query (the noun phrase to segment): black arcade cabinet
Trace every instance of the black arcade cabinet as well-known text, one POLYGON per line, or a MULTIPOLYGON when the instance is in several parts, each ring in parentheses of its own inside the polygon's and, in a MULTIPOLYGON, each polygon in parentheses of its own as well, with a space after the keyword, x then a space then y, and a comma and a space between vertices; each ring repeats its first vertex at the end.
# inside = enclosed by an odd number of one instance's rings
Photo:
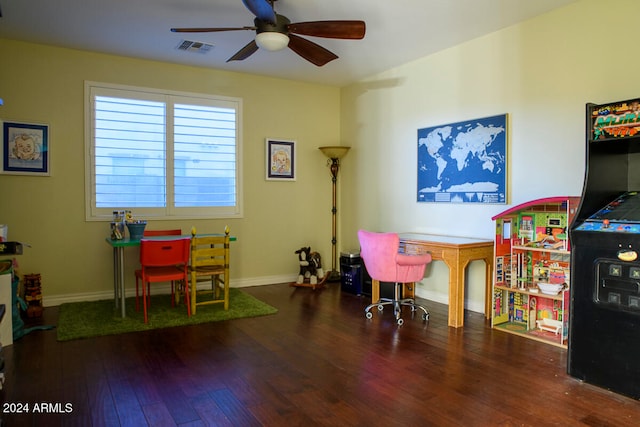
POLYGON ((586 110, 587 131, 585 180, 580 206, 569 231, 571 244, 571 301, 568 352, 568 374, 584 381, 636 399, 640 398, 640 98, 602 105, 588 104, 586 110))

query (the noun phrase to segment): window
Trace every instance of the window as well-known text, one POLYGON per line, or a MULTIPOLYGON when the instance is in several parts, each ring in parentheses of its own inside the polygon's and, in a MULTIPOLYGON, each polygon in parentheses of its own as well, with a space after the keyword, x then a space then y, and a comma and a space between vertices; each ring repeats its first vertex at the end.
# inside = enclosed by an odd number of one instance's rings
POLYGON ((87 220, 111 218, 113 210, 131 209, 136 217, 153 218, 205 218, 238 217, 242 215, 241 206, 240 157, 241 99, 159 91, 87 82, 85 86, 86 100, 86 156, 87 220))

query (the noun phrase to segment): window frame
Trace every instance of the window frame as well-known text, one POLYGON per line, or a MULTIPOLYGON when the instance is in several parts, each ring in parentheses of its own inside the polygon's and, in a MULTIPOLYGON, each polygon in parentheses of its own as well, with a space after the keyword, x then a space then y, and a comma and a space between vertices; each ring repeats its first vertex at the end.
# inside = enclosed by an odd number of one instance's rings
POLYGON ((169 220, 208 218, 241 218, 243 214, 242 155, 242 98, 164 90, 133 86, 85 81, 85 103, 84 107, 85 121, 85 216, 87 221, 103 221, 112 219, 113 210, 132 210, 135 216, 142 219, 169 220), (95 96, 116 96, 133 98, 137 94, 141 95, 138 99, 164 102, 167 110, 165 131, 167 160, 166 195, 167 205, 163 208, 143 208, 120 206, 105 208, 96 208, 95 189, 95 106, 94 102, 95 96), (186 207, 176 208, 173 204, 174 197, 173 178, 173 147, 173 124, 173 108, 174 104, 186 104, 212 106, 221 106, 235 109, 236 114, 235 145, 235 190, 236 202, 234 206, 205 207, 186 207))

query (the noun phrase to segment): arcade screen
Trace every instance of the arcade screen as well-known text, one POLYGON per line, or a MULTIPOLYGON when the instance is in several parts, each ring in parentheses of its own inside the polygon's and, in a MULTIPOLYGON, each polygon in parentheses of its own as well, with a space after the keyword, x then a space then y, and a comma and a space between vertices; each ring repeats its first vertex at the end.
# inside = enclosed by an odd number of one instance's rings
POLYGON ((640 193, 633 191, 624 193, 613 201, 609 203, 603 208, 586 220, 589 221, 603 221, 605 220, 614 221, 618 223, 635 223, 640 222, 640 193))

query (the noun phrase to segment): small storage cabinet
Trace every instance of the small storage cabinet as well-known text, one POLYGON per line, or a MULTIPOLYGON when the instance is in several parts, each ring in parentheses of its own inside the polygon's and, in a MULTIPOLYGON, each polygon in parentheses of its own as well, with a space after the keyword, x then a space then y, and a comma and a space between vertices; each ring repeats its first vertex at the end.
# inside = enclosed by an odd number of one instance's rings
POLYGON ((579 197, 552 197, 530 201, 512 208, 493 217, 496 227, 494 254, 495 270, 492 291, 492 304, 491 323, 493 328, 542 342, 566 348, 568 339, 570 264, 570 248, 567 231, 579 204, 579 197))
POLYGON ((360 255, 359 251, 352 251, 350 252, 340 252, 341 287, 342 291, 358 295, 363 293, 364 274, 364 264, 360 255))

